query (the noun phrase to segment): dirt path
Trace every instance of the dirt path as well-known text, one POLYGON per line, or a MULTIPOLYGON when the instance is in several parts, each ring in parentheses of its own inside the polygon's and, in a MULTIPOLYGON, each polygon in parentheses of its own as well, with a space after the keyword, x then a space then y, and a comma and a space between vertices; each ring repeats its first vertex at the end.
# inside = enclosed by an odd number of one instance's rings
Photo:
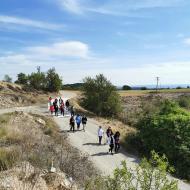
MULTIPOLYGON (((128 166, 132 168, 137 164, 139 160, 135 157, 126 153, 127 152, 123 152, 113 155, 108 154, 108 145, 98 145, 97 133, 98 127, 101 124, 99 123, 93 119, 89 119, 87 124, 86 131, 86 132, 82 131, 78 131, 74 133, 68 131, 69 129, 69 116, 64 116, 66 117, 54 117, 54 118, 56 122, 59 126, 62 132, 68 132, 70 142, 74 147, 78 148, 81 152, 89 155, 91 160, 92 160, 97 168, 104 174, 112 174, 113 170, 118 166, 120 165, 121 161, 126 160, 128 166)), ((48 114, 47 110, 47 106, 33 106, 35 107, 29 106, 31 107, 5 109, 1 110, 0 109, 0 114, 15 111, 23 111, 30 112, 47 115, 48 114)), ((181 190, 190 190, 190 184, 187 184, 182 181, 179 180, 179 186, 181 190)), ((75 96, 72 91, 71 95, 69 92, 65 93, 63 91, 63 96, 65 95, 65 97, 70 98, 75 96)))

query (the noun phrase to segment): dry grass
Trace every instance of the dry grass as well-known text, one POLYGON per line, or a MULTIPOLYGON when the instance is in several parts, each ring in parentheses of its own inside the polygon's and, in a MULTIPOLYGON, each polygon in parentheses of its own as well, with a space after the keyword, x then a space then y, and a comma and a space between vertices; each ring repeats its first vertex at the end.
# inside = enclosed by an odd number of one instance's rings
MULTIPOLYGON (((156 93, 156 91, 154 90, 122 90, 117 92, 119 93, 121 97, 130 96, 141 96, 148 95, 156 93)), ((190 93, 190 89, 161 89, 163 90, 158 90, 157 92, 158 94, 167 93, 190 93)))
POLYGON ((32 105, 39 104, 43 104, 48 102, 48 98, 51 96, 55 97, 59 95, 60 94, 54 93, 48 93, 46 92, 33 90, 29 89, 25 89, 23 86, 11 83, 1 82, 0 80, 0 108, 6 108, 15 107, 32 105))
POLYGON ((97 172, 93 165, 86 155, 82 155, 78 150, 72 147, 69 143, 67 139, 67 135, 60 133, 58 127, 51 118, 36 115, 28 114, 21 112, 14 112, 8 116, 7 115, 1 115, 0 120, 5 121, 0 127, 0 164, 2 159, 2 167, 4 171, 12 167, 17 163, 20 163, 24 161, 30 162, 33 166, 38 168, 42 171, 44 170, 49 171, 53 160, 54 163, 54 167, 56 167, 58 171, 63 171, 68 177, 72 177, 79 185, 84 185, 85 181, 91 177, 97 174, 97 172), (1 153, 2 148, 2 155, 1 153))

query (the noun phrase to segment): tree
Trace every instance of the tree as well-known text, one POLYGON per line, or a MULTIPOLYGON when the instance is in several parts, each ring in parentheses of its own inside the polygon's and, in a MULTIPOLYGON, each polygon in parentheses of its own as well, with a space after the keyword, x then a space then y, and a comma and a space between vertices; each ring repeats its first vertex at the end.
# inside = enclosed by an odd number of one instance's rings
POLYGON ((126 85, 125 84, 122 88, 122 90, 131 90, 132 88, 130 86, 126 85))
POLYGON ((106 79, 103 75, 104 74, 98 74, 94 79, 90 77, 88 77, 84 79, 84 83, 82 89, 84 97, 83 101, 83 105, 88 109, 99 115, 106 116, 113 116, 118 114, 121 110, 121 106, 119 94, 116 92, 116 88, 115 86, 111 84, 111 82, 106 79))
POLYGON ((61 90, 62 86, 62 80, 57 73, 56 74, 55 68, 52 68, 48 70, 46 75, 46 79, 47 85, 46 87, 48 91, 53 92, 59 92, 57 91, 61 90))
POLYGON ((34 71, 31 75, 30 74, 28 78, 29 80, 29 86, 37 90, 45 90, 46 88, 46 78, 45 73, 41 72, 34 73, 34 71))
POLYGON ((141 164, 137 165, 135 169, 131 170, 127 165, 125 161, 122 162, 120 168, 116 168, 112 176, 105 177, 99 176, 94 179, 91 179, 86 183, 85 190, 140 190, 178 190, 178 184, 176 180, 172 180, 168 179, 167 175, 167 171, 169 172, 173 172, 173 168, 169 166, 168 159, 164 156, 166 155, 160 156, 156 153, 153 150, 151 154, 152 155, 150 160, 145 159, 147 158, 142 159, 141 164))
POLYGON ((14 82, 16 83, 26 85, 27 85, 28 81, 28 76, 27 75, 23 73, 19 73, 17 76, 17 81, 14 82))
POLYGON ((147 87, 142 87, 139 89, 143 90, 147 90, 147 87))
POLYGON ((6 74, 4 77, 3 81, 6 82, 12 83, 12 78, 8 75, 6 74))

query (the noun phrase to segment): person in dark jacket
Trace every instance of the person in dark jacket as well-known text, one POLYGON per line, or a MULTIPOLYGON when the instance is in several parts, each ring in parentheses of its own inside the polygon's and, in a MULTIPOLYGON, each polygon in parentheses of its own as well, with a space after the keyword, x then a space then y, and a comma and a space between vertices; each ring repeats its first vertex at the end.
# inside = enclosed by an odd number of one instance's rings
POLYGON ((87 118, 84 114, 82 117, 82 123, 84 132, 85 130, 85 129, 87 122, 87 118))
POLYGON ((109 138, 113 133, 111 127, 108 127, 107 131, 106 129, 107 142, 108 145, 109 143, 109 138))
POLYGON ((75 131, 75 123, 74 116, 71 116, 70 121, 70 131, 76 132, 75 131))
POLYGON ((117 131, 114 136, 115 144, 115 153, 117 153, 119 151, 120 147, 120 135, 119 131, 117 131))
POLYGON ((58 116, 58 108, 59 110, 58 105, 58 100, 56 98, 55 101, 53 103, 54 108, 55 112, 55 116, 58 116))
POLYGON ((68 112, 69 110, 70 104, 68 100, 66 100, 65 105, 67 109, 68 112))
POLYGON ((109 137, 109 141, 108 139, 109 146, 110 148, 109 149, 109 153, 110 151, 113 156, 113 152, 115 141, 113 133, 112 132, 110 136, 109 137))
POLYGON ((108 127, 107 131, 106 129, 106 134, 108 138, 109 138, 111 134, 113 134, 111 127, 108 127))
POLYGON ((71 116, 74 116, 75 115, 74 108, 75 107, 71 106, 71 111, 70 109, 71 113, 71 116))

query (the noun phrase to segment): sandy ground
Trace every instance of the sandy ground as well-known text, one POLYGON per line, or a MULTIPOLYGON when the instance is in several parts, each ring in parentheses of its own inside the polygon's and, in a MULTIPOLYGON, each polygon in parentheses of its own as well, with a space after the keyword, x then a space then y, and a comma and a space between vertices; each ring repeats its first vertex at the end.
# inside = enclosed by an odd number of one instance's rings
MULTIPOLYGON (((118 166, 120 165, 121 161, 126 160, 128 166, 132 168, 137 164, 139 160, 135 157, 127 153, 122 150, 121 151, 120 153, 112 155, 108 154, 108 145, 99 145, 97 144, 98 140, 97 135, 98 126, 101 124, 99 123, 93 119, 89 119, 87 124, 86 131, 76 131, 75 133, 67 131, 69 130, 69 116, 64 116, 66 117, 54 117, 54 118, 56 122, 59 126, 61 130, 61 132, 68 132, 69 134, 69 138, 71 145, 79 149, 82 153, 87 154, 91 157, 90 158, 94 163, 97 168, 104 174, 112 174, 113 170, 118 166)), ((17 108, 6 109, 0 110, 0 114, 15 111, 20 111, 33 112, 39 114, 45 114, 45 115, 49 114, 47 110, 47 106, 43 106, 31 106, 27 107, 17 108)), ((179 186, 181 190, 190 190, 190 184, 187 184, 182 181, 179 180, 179 186)), ((62 92, 63 97, 71 98, 75 96, 74 92, 65 92, 66 91, 62 92)), ((105 142, 105 139, 102 140, 105 142)), ((82 130, 82 125, 81 128, 82 130)))

